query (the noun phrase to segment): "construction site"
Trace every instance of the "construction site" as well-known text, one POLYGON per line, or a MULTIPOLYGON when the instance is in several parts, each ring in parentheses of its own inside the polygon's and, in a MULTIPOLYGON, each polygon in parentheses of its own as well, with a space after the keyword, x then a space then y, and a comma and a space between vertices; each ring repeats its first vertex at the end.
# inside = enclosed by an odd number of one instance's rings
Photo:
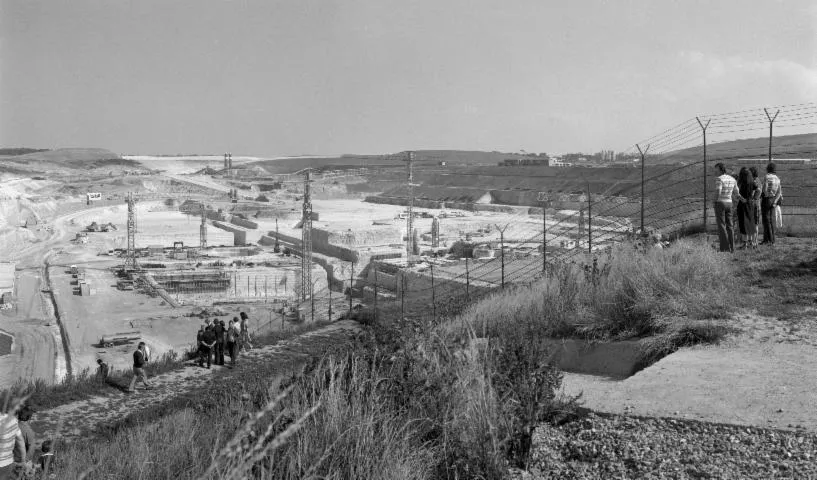
MULTIPOLYGON (((582 168, 502 162, 504 154, 479 152, 403 152, 387 155, 266 159, 222 157, 124 157, 99 149, 64 149, 23 155, 4 164, 0 203, 0 246, 6 254, 0 265, 0 314, 6 355, 0 355, 0 381, 12 382, 21 378, 57 379, 93 366, 99 357, 114 365, 127 366, 129 350, 137 340, 146 341, 156 353, 189 348, 204 317, 227 320, 248 312, 254 331, 273 330, 304 322, 329 321, 390 310, 399 319, 437 311, 479 292, 537 278, 551 263, 566 260, 591 265, 618 243, 657 234, 665 239, 701 227, 703 196, 690 192, 689 184, 701 184, 695 169, 659 165, 646 169, 616 166, 582 168), (644 196, 645 175, 657 179, 649 194, 644 196)), ((787 232, 812 226, 797 222, 809 218, 795 184, 787 187, 787 232)))

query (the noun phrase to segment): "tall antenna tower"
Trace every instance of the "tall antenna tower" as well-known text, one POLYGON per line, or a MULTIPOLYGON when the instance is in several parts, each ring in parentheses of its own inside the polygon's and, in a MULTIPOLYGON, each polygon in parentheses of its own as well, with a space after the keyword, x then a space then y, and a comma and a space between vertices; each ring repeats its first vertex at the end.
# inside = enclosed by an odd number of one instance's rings
POLYGON ((128 208, 127 229, 127 248, 125 264, 125 270, 137 270, 137 264, 135 250, 135 236, 137 227, 136 218, 135 200, 133 196, 132 192, 128 192, 127 201, 128 208))
POLYGON ((302 255, 301 259, 302 263, 301 268, 301 300, 305 301, 312 296, 312 284, 311 280, 312 258, 312 240, 311 236, 312 224, 312 214, 311 191, 311 171, 306 169, 305 173, 303 207, 302 230, 302 255))
POLYGON ((411 257, 413 254, 413 217, 414 195, 413 170, 413 164, 415 157, 415 153, 412 151, 408 151, 406 160, 407 164, 407 172, 408 200, 406 226, 406 243, 407 265, 411 265, 411 257))
POLYGON ((201 214, 200 237, 200 250, 202 251, 207 248, 207 235, 206 214, 206 210, 205 205, 202 201, 201 208, 201 214))

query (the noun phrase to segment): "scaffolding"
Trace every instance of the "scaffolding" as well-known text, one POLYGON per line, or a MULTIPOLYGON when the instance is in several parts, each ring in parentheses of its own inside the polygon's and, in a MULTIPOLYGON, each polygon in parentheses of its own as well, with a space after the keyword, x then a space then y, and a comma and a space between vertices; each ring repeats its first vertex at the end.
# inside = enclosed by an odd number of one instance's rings
POLYGON ((136 258, 135 237, 137 228, 135 202, 132 192, 128 192, 127 199, 128 210, 127 225, 127 247, 125 263, 125 270, 136 270, 138 267, 136 258))
POLYGON ((311 185, 311 174, 310 170, 305 170, 303 206, 302 234, 301 279, 301 300, 304 301, 312 297, 312 281, 311 277, 312 261, 312 220, 311 185))

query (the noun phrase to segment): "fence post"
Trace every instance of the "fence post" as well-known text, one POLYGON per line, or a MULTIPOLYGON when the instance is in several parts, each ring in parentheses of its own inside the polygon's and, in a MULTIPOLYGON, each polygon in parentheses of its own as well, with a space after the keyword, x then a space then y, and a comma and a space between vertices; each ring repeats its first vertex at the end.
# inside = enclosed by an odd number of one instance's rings
POLYGON ((436 315, 436 301, 435 286, 434 267, 433 262, 430 266, 431 279, 432 297, 432 301, 433 317, 436 324, 436 315))
POLYGON ((405 293, 407 284, 405 274, 404 272, 400 274, 401 284, 401 324, 405 318, 404 302, 405 298, 405 293))
POLYGON ((354 268, 354 262, 350 262, 350 275, 349 298, 349 317, 351 320, 352 316, 352 296, 353 290, 354 268))
POLYGON ((703 135, 703 225, 704 237, 706 238, 708 226, 708 221, 707 206, 708 208, 707 193, 708 188, 707 179, 707 150, 706 131, 712 119, 707 120, 705 126, 697 116, 696 119, 702 129, 703 135))
POLYGON ((544 272, 546 272, 547 266, 547 230, 546 211, 548 203, 546 200, 543 204, 543 249, 542 253, 543 257, 543 263, 542 267, 544 272))
POLYGON ((378 292, 378 285, 377 270, 378 269, 374 268, 374 302, 373 300, 374 308, 374 323, 376 324, 378 320, 377 312, 378 292))
POLYGON ((501 250, 501 288, 504 289, 505 281, 505 266, 504 243, 504 232, 510 224, 506 224, 501 230, 497 224, 496 227, 500 232, 501 250))
POLYGON ((469 261, 468 257, 465 258, 466 274, 466 297, 470 299, 470 276, 469 261))
POLYGON ((644 191, 645 185, 645 157, 650 147, 649 143, 643 152, 641 148, 637 143, 636 146, 640 154, 641 158, 641 199, 640 220, 641 236, 643 237, 645 233, 644 218, 645 208, 644 204, 645 200, 645 195, 644 191))
POLYGON ((588 253, 592 254, 592 205, 590 185, 589 180, 587 183, 588 207, 588 253))
POLYGON ((769 121, 769 137, 768 158, 768 162, 771 163, 772 161, 772 152, 773 130, 773 123, 780 111, 778 108, 777 112, 773 115, 775 116, 770 116, 768 111, 765 107, 764 110, 769 121))

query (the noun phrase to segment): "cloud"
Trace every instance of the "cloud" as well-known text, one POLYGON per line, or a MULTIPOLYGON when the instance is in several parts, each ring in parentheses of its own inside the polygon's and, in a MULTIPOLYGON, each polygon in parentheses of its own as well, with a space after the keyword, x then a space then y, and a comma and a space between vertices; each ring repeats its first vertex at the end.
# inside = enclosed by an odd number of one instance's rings
POLYGON ((813 100, 817 94, 817 67, 811 67, 786 59, 764 60, 748 60, 740 56, 732 56, 722 57, 697 51, 681 51, 679 56, 686 66, 692 68, 696 77, 695 84, 700 87, 710 88, 722 85, 731 88, 741 84, 750 83, 756 85, 773 85, 779 87, 787 87, 788 93, 795 93, 804 100, 813 100))

